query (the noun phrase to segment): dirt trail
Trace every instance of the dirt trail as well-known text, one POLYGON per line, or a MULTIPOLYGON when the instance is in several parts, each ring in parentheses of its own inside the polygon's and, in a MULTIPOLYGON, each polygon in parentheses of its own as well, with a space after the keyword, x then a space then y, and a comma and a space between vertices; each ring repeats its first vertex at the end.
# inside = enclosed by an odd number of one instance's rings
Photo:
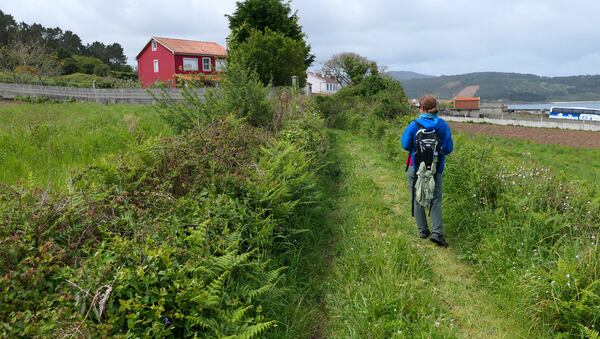
POLYGON ((430 242, 417 238, 417 230, 411 217, 403 165, 394 164, 384 158, 376 149, 376 145, 365 139, 345 133, 340 133, 338 141, 342 143, 345 157, 354 157, 356 162, 362 164, 367 167, 373 181, 380 190, 384 200, 393 212, 401 220, 407 220, 402 223, 401 233, 418 248, 420 255, 429 259, 435 277, 434 285, 436 289, 433 293, 446 303, 451 316, 458 329, 461 337, 470 338, 524 338, 533 336, 522 325, 517 323, 495 306, 488 295, 478 287, 472 268, 458 259, 452 248, 442 249, 437 247, 430 242))

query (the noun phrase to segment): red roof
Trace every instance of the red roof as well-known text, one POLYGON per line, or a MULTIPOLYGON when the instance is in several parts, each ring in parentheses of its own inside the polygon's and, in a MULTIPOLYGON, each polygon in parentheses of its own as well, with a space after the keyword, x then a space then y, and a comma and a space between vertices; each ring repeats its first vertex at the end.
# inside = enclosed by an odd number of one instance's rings
POLYGON ((455 102, 456 100, 461 101, 478 101, 481 99, 478 97, 458 97, 454 98, 455 102))
POLYGON ((159 37, 154 37, 150 40, 155 40, 169 50, 174 54, 199 55, 207 55, 225 57, 227 56, 227 49, 217 43, 211 42, 167 38, 159 37))

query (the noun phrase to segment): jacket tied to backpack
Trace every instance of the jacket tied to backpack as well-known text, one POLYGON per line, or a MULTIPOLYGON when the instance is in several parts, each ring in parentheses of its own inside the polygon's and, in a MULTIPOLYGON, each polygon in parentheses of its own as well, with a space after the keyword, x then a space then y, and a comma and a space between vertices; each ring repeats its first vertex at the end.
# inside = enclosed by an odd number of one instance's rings
POLYGON ((434 195, 435 185, 435 178, 437 161, 437 157, 436 157, 431 168, 428 170, 425 162, 421 162, 418 170, 416 173, 417 178, 415 182, 414 193, 414 197, 416 202, 425 208, 429 209, 434 195))

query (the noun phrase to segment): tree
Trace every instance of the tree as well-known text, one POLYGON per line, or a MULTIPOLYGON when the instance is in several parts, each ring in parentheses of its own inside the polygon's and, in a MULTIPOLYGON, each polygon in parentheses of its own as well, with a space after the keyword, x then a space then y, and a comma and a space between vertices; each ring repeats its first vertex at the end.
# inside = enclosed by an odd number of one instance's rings
POLYGON ((114 43, 106 46, 106 55, 108 59, 107 61, 109 65, 110 65, 112 69, 116 69, 121 66, 126 65, 127 59, 125 55, 124 56, 124 51, 122 47, 119 43, 114 43))
POLYGON ((15 83, 18 83, 24 75, 37 77, 41 84, 43 82, 43 78, 60 74, 61 70, 60 64, 53 54, 48 53, 47 48, 42 43, 38 42, 27 43, 17 40, 7 45, 0 47, 0 69, 12 75, 15 83))
POLYGON ((232 62, 236 62, 251 70, 255 71, 264 85, 271 83, 275 86, 290 86, 292 76, 298 76, 300 87, 304 86, 306 79, 306 66, 304 62, 304 58, 307 48, 302 42, 292 39, 278 32, 274 32, 267 28, 264 32, 254 30, 246 41, 235 48, 232 52, 230 58, 232 62))
POLYGON ((14 19, 11 15, 7 14, 0 10, 0 45, 7 45, 14 35, 17 29, 17 25, 14 19))
POLYGON ((265 32, 268 28, 271 32, 278 32, 289 38, 303 43, 305 48, 304 62, 308 68, 314 61, 315 57, 310 52, 310 46, 305 40, 305 35, 298 21, 298 16, 296 12, 292 13, 289 2, 285 2, 281 0, 246 0, 242 1, 238 1, 236 11, 231 15, 225 15, 229 20, 229 27, 231 31, 231 44, 234 46, 246 42, 250 37, 253 31, 265 32))
POLYGON ((379 74, 379 68, 377 63, 355 53, 349 52, 342 53, 333 55, 324 65, 322 71, 326 74, 336 79, 341 86, 359 84, 367 75, 375 75, 379 74))

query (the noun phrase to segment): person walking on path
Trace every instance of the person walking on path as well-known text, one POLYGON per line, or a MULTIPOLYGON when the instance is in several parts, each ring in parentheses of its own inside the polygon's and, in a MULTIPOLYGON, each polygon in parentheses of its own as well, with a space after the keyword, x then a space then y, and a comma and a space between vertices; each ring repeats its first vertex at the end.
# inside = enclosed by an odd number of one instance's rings
POLYGON ((442 219, 442 177, 444 169, 445 157, 453 151, 453 141, 450 129, 447 123, 437 115, 438 111, 436 98, 430 95, 426 95, 420 99, 420 116, 408 125, 401 138, 402 146, 409 154, 407 161, 407 176, 413 215, 419 231, 420 238, 424 239, 428 238, 438 246, 447 247, 448 245, 444 238, 442 219), (426 213, 428 208, 432 226, 430 231, 427 225, 426 213))

